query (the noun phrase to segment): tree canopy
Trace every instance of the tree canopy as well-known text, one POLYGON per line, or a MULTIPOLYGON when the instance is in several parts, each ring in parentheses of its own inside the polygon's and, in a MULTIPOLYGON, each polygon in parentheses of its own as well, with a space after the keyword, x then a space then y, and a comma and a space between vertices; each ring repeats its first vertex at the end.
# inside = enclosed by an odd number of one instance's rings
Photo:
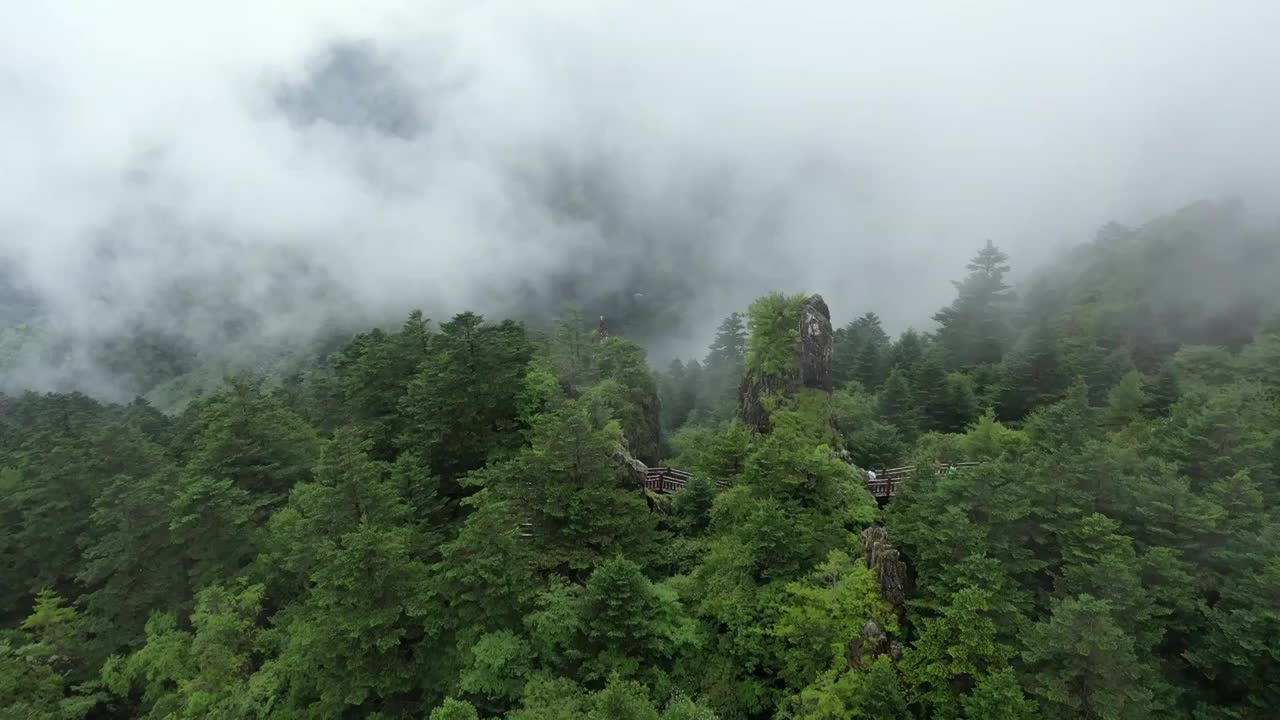
MULTIPOLYGON (((579 312, 567 312, 542 335, 517 322, 462 313, 435 326, 415 312, 399 327, 363 331, 289 380, 233 377, 169 415, 142 400, 119 406, 76 393, 0 395, 0 718, 241 718, 723 720, 850 718, 920 720, 1264 720, 1280 703, 1280 331, 1261 305, 1276 292, 1278 238, 1245 232, 1221 206, 1197 206, 1137 229, 1113 227, 1013 293, 1011 258, 989 241, 980 248, 934 327, 890 334, 872 311, 829 332, 831 385, 801 383, 802 323, 814 296, 773 293, 723 320, 706 356, 651 370, 641 345, 592 330, 579 312), (1211 291, 1178 288, 1200 261, 1213 272, 1239 272, 1258 306, 1215 307, 1211 291), (673 496, 645 490, 645 463, 675 466, 693 475, 673 496), (890 502, 868 493, 866 471, 915 465, 890 502)), ((155 338, 135 352, 115 347, 124 362, 189 362, 160 352, 155 338)))

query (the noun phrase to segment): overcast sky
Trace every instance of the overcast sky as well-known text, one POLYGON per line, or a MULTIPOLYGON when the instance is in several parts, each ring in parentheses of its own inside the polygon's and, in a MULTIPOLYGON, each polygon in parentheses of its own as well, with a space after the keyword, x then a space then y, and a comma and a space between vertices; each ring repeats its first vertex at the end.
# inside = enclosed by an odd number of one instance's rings
MULTIPOLYGON (((601 286, 627 283, 629 263, 666 267, 654 254, 697 258, 679 269, 700 273, 694 319, 708 324, 768 289, 821 291, 839 320, 876 309, 892 329, 925 325, 932 310, 949 300, 965 259, 988 238, 1005 247, 1022 270, 1047 260, 1061 244, 1085 241, 1108 219, 1135 224, 1199 198, 1238 194, 1257 212, 1274 216, 1280 180, 1280 3, 1272 1, 976 2, 422 2, 7 2, 0 12, 0 250, 66 325, 95 330, 140 318, 164 323, 160 294, 179 284, 223 302, 270 303, 288 258, 305 257, 314 273, 337 280, 347 295, 337 313, 399 314, 420 305, 436 318, 467 306, 502 315, 516 299, 515 288, 592 267, 601 286)), ((290 307, 278 312, 279 326, 297 329, 328 309, 290 307)), ((707 339, 697 327, 686 329, 698 347, 707 339)))

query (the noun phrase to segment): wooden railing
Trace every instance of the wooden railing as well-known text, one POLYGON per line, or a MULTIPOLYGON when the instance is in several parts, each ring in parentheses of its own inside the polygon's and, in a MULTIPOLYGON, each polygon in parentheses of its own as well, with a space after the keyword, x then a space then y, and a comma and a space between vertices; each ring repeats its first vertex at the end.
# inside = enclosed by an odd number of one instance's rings
MULTIPOLYGON (((687 472, 667 467, 651 467, 647 468, 644 486, 646 490, 660 494, 672 494, 684 488, 692 476, 687 472)), ((716 488, 728 488, 729 484, 722 481, 716 481, 716 488)))
MULTIPOLYGON (((867 489, 874 498, 891 498, 896 495, 899 484, 913 478, 917 471, 916 466, 904 466, 895 468, 891 468, 876 472, 876 480, 867 479, 867 489)), ((948 473, 953 466, 957 472, 977 466, 978 462, 966 462, 964 463, 939 463, 935 465, 935 470, 938 475, 948 473)))
MULTIPOLYGON (((901 483, 911 480, 917 473, 917 466, 902 466, 876 471, 876 480, 867 479, 867 489, 873 497, 887 499, 895 496, 901 483)), ((647 467, 644 485, 645 490, 660 494, 674 494, 686 486, 691 477, 691 473, 667 467, 647 467)), ((953 466, 958 472, 978 466, 978 462, 965 462, 963 463, 938 463, 933 467, 937 475, 946 474, 953 466)), ((728 488, 729 484, 722 481, 716 481, 716 488, 728 488)))

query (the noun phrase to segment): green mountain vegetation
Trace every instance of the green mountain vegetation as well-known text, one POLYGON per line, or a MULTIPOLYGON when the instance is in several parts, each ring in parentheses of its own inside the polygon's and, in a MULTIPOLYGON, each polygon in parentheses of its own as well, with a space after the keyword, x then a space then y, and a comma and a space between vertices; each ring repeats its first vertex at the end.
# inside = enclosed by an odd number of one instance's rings
POLYGON ((163 412, 146 399, 111 405, 77 392, 0 396, 0 718, 228 718, 778 720, 1264 720, 1280 709, 1280 269, 1280 236, 1248 229, 1232 205, 1203 203, 1136 229, 1113 226, 1016 290, 1009 278, 1013 261, 990 242, 978 250, 933 330, 889 335, 868 308, 837 329, 817 296, 770 294, 723 321, 706 356, 654 373, 638 343, 601 332, 571 312, 546 333, 467 312, 438 323, 413 312, 399 328, 367 330, 319 360, 292 359, 271 377, 220 379, 223 369, 173 364, 174 355, 131 345, 115 349, 139 385, 172 393, 163 412), (973 462, 957 473, 918 472, 887 502, 868 493, 865 470, 973 462), (639 463, 673 465, 694 475, 674 496, 645 492, 639 463), (219 382, 199 395, 174 380, 199 375, 219 382))

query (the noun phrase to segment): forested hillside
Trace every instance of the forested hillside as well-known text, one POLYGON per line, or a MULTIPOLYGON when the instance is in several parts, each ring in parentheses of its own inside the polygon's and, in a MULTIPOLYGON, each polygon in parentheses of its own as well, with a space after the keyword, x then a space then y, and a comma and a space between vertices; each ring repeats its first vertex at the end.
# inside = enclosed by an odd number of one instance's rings
POLYGON ((1280 234, 1249 229, 1231 204, 1200 204, 1135 229, 1113 225, 1015 290, 1009 280, 1015 260, 987 242, 957 279, 955 301, 893 339, 872 308, 828 308, 818 295, 770 293, 723 321, 705 357, 651 370, 642 347, 569 312, 548 332, 467 312, 435 322, 414 311, 397 330, 369 329, 317 361, 295 362, 269 379, 237 377, 167 415, 145 400, 113 405, 76 393, 0 397, 0 718, 246 718, 778 720, 1265 720, 1280 711, 1280 234), (922 468, 887 502, 868 493, 865 472, 907 465, 922 468), (642 465, 670 465, 693 474, 672 496, 645 491, 642 465), (856 319, 832 329, 831 312, 856 319))

